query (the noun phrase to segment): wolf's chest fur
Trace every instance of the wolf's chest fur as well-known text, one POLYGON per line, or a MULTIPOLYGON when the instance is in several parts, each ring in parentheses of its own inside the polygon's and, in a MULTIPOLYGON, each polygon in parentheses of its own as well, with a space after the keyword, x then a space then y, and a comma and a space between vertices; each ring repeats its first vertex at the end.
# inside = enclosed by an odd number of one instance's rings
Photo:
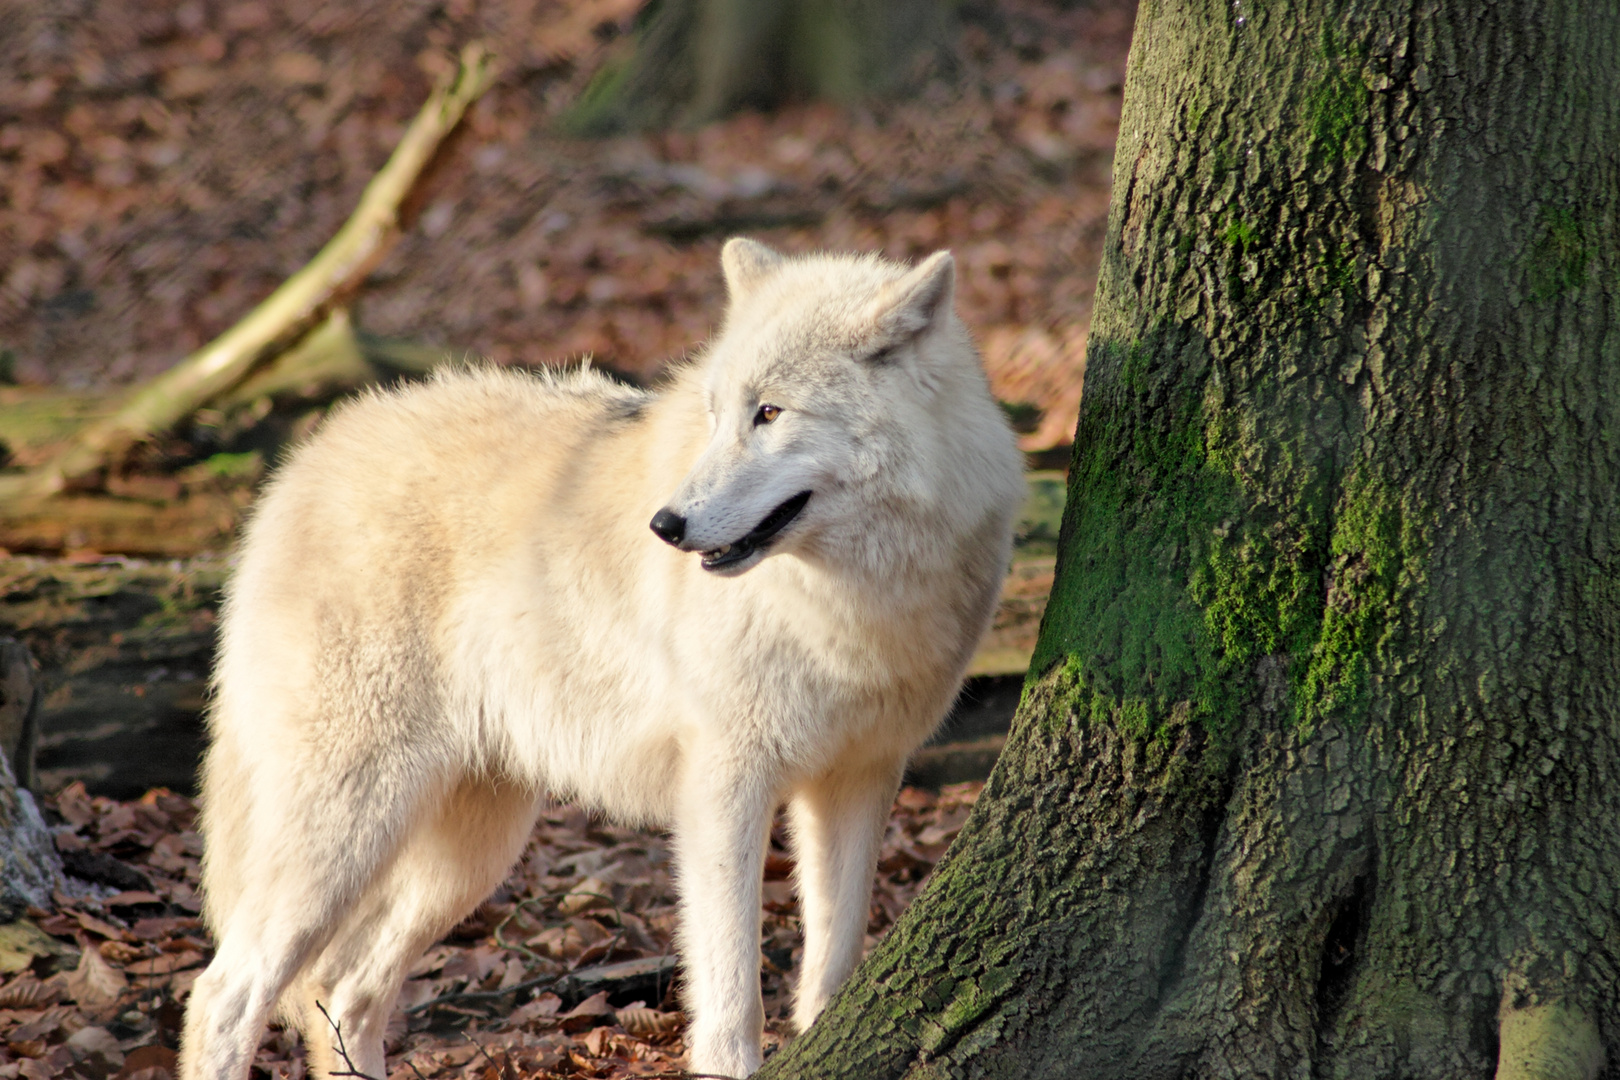
MULTIPOLYGON (((298 514, 347 517, 328 537, 372 552, 372 560, 345 562, 343 594, 352 616, 330 623, 335 636, 395 642, 389 649, 418 655, 404 668, 415 677, 364 689, 371 697, 394 695, 407 713, 415 701, 435 701, 434 739, 450 741, 466 767, 492 770, 558 795, 584 797, 623 817, 664 822, 685 745, 706 732, 769 747, 779 771, 811 774, 858 744, 873 756, 902 756, 927 735, 943 713, 1000 587, 1004 522, 990 516, 973 544, 904 550, 913 529, 940 530, 938 521, 902 520, 887 542, 888 566, 875 571, 839 561, 839 550, 802 552, 768 560, 744 577, 719 579, 652 537, 645 527, 671 464, 654 450, 675 418, 697 427, 702 418, 667 415, 690 404, 679 394, 641 400, 633 418, 614 422, 633 392, 585 376, 554 383, 482 372, 441 382, 403 403, 382 399, 343 417, 334 439, 343 461, 319 461, 319 445, 297 464, 320 483, 319 501, 298 514), (423 457, 397 448, 430 444, 434 431, 460 431, 454 452, 423 457), (573 449, 575 464, 558 467, 558 447, 573 449), (366 476, 365 486, 341 484, 344 472, 366 476)), ((292 514, 278 490, 264 514, 292 514)), ((321 562, 313 551, 294 555, 299 562, 321 562)))

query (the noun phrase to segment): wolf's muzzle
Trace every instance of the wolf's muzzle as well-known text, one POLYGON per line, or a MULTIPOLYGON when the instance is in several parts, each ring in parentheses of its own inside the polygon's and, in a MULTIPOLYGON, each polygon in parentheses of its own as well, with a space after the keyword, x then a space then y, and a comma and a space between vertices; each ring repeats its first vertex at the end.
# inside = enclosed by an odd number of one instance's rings
POLYGON ((797 517, 811 498, 812 491, 803 491, 774 508, 753 530, 734 542, 703 553, 701 564, 705 570, 716 571, 726 569, 747 560, 758 551, 768 548, 780 532, 797 517))

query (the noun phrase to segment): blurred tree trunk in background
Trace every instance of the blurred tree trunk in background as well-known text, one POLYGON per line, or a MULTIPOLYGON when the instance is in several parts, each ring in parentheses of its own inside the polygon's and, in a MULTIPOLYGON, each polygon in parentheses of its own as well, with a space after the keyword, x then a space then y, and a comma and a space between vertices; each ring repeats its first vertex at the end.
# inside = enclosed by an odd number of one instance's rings
POLYGON ((768 1063, 763 1077, 1342 1077, 1595 1078, 1620 1045, 1620 24, 1612 0, 1298 0, 1282 3, 1144 0, 1132 49, 1110 216, 1054 591, 1011 741, 971 819, 925 891, 809 1032, 768 1063))
POLYGON ((655 0, 641 16, 628 53, 603 67, 574 110, 571 125, 586 134, 707 122, 746 107, 769 109, 789 99, 821 98, 846 103, 901 91, 917 81, 920 69, 939 56, 953 26, 952 5, 945 0, 655 0))

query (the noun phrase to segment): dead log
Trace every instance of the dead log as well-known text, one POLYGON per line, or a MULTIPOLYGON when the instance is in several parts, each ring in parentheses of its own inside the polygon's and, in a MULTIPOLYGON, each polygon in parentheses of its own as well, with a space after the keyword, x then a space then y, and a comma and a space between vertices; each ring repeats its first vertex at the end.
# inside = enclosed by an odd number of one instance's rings
POLYGON ((455 74, 440 84, 412 122, 387 163, 366 188, 354 213, 322 250, 244 318, 212 342, 136 390, 112 416, 89 427, 54 458, 19 477, 0 478, 0 502, 36 500, 85 484, 120 459, 134 443, 169 429, 203 405, 240 383, 264 360, 360 285, 400 236, 400 207, 440 145, 494 79, 492 55, 476 44, 465 50, 455 74))

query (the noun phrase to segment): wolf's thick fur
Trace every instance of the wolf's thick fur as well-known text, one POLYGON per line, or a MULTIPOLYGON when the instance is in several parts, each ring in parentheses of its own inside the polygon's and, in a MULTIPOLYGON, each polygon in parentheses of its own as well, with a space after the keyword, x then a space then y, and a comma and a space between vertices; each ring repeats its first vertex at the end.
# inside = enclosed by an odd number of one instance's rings
POLYGON ((544 797, 574 798, 623 820, 669 826, 677 857, 692 1069, 742 1077, 760 1065, 759 923, 763 851, 775 808, 788 804, 806 937, 795 1017, 808 1026, 859 958, 878 843, 905 760, 944 714, 996 603, 1022 489, 1020 458, 952 303, 954 264, 943 252, 912 270, 871 257, 787 257, 737 239, 722 254, 732 302, 720 337, 659 394, 625 388, 586 370, 558 377, 468 370, 348 406, 290 460, 259 503, 226 605, 203 793, 205 911, 220 944, 189 1002, 182 1051, 183 1080, 244 1078, 268 1014, 277 1006, 301 1028, 319 1071, 341 1069, 319 1001, 339 1024, 358 1070, 384 1076, 383 1032, 404 973, 417 956, 492 891, 521 850, 544 797), (805 491, 803 509, 770 538, 759 525, 780 523, 805 491), (666 544, 647 528, 661 509, 666 544))

